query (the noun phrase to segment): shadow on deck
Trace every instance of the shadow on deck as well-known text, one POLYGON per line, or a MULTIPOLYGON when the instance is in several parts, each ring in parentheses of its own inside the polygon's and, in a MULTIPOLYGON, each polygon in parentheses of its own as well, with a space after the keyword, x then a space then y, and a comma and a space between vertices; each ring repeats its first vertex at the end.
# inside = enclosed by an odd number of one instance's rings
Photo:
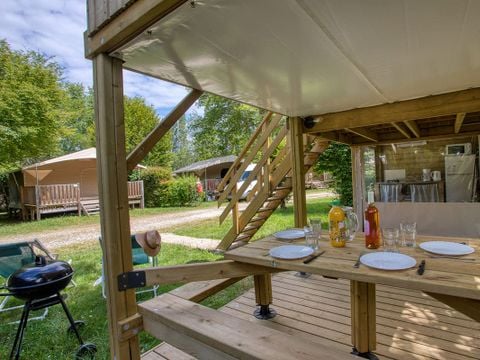
MULTIPOLYGON (((480 324, 468 318, 449 307, 420 292, 381 285, 377 285, 377 349, 375 353, 382 359, 417 359, 465 360, 480 359, 480 324)), ((297 278, 291 271, 273 276, 273 308, 279 313, 274 319, 267 321, 257 320, 251 315, 254 309, 255 295, 252 289, 224 306, 221 311, 246 320, 254 321, 287 333, 304 336, 311 341, 326 344, 333 341, 336 347, 344 345, 346 351, 350 351, 350 291, 349 282, 344 280, 332 280, 314 275, 307 279, 297 278)), ((164 342, 157 347, 142 356, 142 360, 162 360, 195 359, 164 342)))

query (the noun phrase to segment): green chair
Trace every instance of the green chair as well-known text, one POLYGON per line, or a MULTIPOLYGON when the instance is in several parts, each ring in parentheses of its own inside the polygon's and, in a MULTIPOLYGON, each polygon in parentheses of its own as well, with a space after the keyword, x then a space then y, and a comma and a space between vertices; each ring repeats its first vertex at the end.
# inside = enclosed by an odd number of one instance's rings
MULTIPOLYGON (((135 235, 131 235, 132 261, 134 266, 138 265, 142 265, 149 264, 153 267, 158 266, 158 256, 148 256, 143 249, 136 240, 135 235)), ((104 272, 103 261, 102 263, 102 274, 100 278, 95 281, 94 286, 101 284, 102 286, 102 294, 104 298, 106 298, 105 285, 104 280, 104 272)), ((159 285, 155 285, 150 288, 142 290, 137 290, 135 294, 139 294, 147 292, 152 292, 156 298, 159 285)), ((103 250, 103 243, 100 237, 100 243, 103 250)))
MULTIPOLYGON (((44 255, 49 259, 54 260, 56 257, 52 254, 37 240, 33 240, 31 241, 18 242, 14 243, 0 244, 0 276, 5 282, 12 273, 24 266, 35 262, 35 256, 40 253, 44 255)), ((7 303, 11 300, 11 296, 5 296, 0 305, 0 313, 22 308, 25 305, 16 305, 7 307, 7 303)), ((47 307, 41 316, 31 318, 28 320, 43 320, 49 312, 47 307)))

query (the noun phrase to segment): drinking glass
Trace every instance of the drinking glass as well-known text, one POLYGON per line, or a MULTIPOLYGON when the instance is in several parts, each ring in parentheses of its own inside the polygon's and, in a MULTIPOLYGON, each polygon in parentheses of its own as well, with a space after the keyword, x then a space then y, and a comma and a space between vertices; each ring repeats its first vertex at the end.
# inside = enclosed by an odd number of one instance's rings
POLYGON ((415 247, 416 245, 416 223, 414 222, 410 223, 406 222, 402 222, 401 224, 400 222, 400 230, 402 238, 402 246, 411 247, 415 247))
POLYGON ((314 251, 318 249, 318 234, 316 234, 310 226, 305 226, 304 228, 305 236, 305 240, 306 246, 311 247, 314 251))
POLYGON ((397 246, 399 239, 399 229, 397 228, 383 228, 382 231, 383 243, 384 247, 384 251, 391 252, 398 252, 397 246))
POLYGON ((322 238, 321 237, 322 230, 322 226, 321 219, 319 218, 312 218, 308 221, 310 221, 310 226, 313 232, 317 235, 318 239, 322 238))

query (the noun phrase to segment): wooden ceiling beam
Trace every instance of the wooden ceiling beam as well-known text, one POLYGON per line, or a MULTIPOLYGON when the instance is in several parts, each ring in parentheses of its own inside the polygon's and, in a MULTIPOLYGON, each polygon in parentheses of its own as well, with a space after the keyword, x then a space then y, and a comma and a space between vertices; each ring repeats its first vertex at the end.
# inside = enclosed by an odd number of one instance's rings
MULTIPOLYGON (((91 59, 100 53, 109 53, 114 51, 147 29, 156 22, 176 9, 188 0, 149 0, 147 1, 137 1, 133 3, 109 22, 96 32, 88 33, 88 31, 84 32, 85 57, 91 59)), ((89 8, 89 24, 91 21, 90 17, 94 16, 89 8)))
POLYGON ((406 129, 401 125, 394 122, 391 122, 391 125, 406 138, 409 139, 411 139, 411 135, 408 133, 407 129, 406 129))
POLYGON ((317 136, 320 138, 332 141, 343 143, 349 145, 353 144, 351 139, 347 134, 343 134, 337 131, 331 131, 333 132, 328 132, 320 134, 317 136))
POLYGON ((421 136, 420 130, 415 120, 412 120, 408 121, 404 121, 405 124, 409 129, 415 136, 415 137, 420 138, 421 136))
POLYGON ((199 90, 192 89, 178 105, 173 109, 171 111, 136 147, 127 157, 127 167, 128 171, 133 170, 145 157, 175 123, 193 104, 201 95, 203 92, 199 90))
POLYGON ((464 119, 466 115, 466 113, 464 112, 462 113, 457 113, 455 122, 454 126, 454 130, 455 134, 459 133, 463 123, 464 119))
POLYGON ((349 129, 351 128, 346 128, 345 130, 352 133, 362 137, 368 140, 374 141, 374 142, 378 141, 378 137, 377 134, 369 130, 362 128, 355 128, 349 129))
POLYGON ((314 126, 309 129, 305 128, 304 131, 308 133, 320 133, 348 128, 352 128, 406 121, 449 115, 465 112, 466 113, 480 110, 480 88, 474 88, 465 90, 415 99, 380 105, 314 116, 314 126))

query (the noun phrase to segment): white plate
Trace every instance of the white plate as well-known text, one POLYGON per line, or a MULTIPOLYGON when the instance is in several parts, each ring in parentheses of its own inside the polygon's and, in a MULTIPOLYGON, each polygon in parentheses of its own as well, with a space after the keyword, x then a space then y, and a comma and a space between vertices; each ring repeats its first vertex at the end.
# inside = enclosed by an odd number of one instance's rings
POLYGON ((364 254, 360 259, 361 263, 369 267, 384 270, 399 270, 408 269, 416 265, 416 260, 409 256, 400 253, 388 252, 373 252, 375 253, 364 254))
POLYGON ((470 246, 454 242, 436 241, 427 241, 429 242, 424 242, 419 245, 420 248, 424 250, 435 254, 457 256, 470 254, 476 251, 470 246))
POLYGON ((290 240, 299 239, 305 237, 305 232, 301 229, 289 229, 287 230, 281 231, 274 234, 274 235, 277 239, 284 240, 290 240))
POLYGON ((272 248, 269 252, 270 256, 275 258, 292 260, 293 259, 299 259, 310 255, 315 251, 311 248, 306 246, 300 245, 284 245, 278 247, 272 248))

